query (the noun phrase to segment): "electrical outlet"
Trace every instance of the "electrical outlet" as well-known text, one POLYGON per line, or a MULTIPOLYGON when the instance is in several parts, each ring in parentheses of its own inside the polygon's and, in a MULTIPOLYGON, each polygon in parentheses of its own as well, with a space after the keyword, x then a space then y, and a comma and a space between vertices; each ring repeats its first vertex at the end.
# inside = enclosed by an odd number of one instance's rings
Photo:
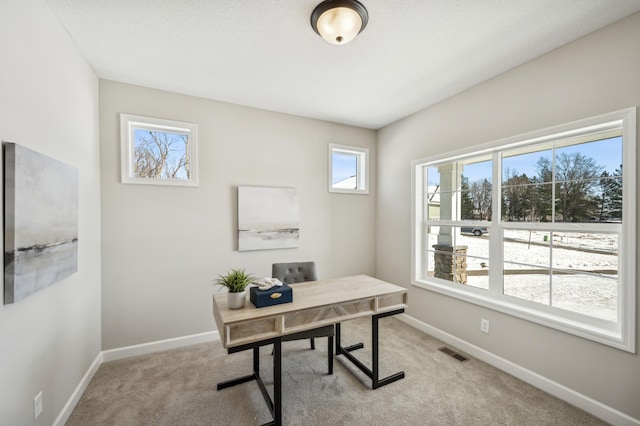
POLYGON ((41 414, 43 410, 42 391, 41 391, 35 396, 34 401, 34 419, 37 419, 41 414))
POLYGON ((489 320, 483 319, 481 319, 481 322, 480 327, 481 331, 488 334, 489 332, 490 327, 490 323, 489 320))

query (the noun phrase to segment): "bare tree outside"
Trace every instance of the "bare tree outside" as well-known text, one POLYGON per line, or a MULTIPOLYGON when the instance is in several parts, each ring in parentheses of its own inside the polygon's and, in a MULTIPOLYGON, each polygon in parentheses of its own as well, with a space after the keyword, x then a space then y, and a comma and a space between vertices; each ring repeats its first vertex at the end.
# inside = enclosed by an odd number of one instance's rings
POLYGON ((185 134, 137 129, 135 131, 135 156, 134 161, 136 177, 145 178, 168 179, 172 180, 179 179, 188 180, 190 177, 190 136, 185 134))
MULTIPOLYGON (((557 152, 554 158, 544 153, 536 160, 530 157, 533 163, 526 168, 529 174, 520 172, 515 168, 505 167, 502 174, 501 197, 501 212, 502 220, 512 222, 592 222, 619 221, 622 216, 622 166, 609 172, 593 157, 580 152, 557 152)), ((492 185, 486 177, 473 180, 463 174, 460 183, 460 199, 459 216, 461 220, 490 221, 492 216, 492 185)))
POLYGON ((540 157, 536 164, 537 174, 532 177, 520 173, 516 170, 506 169, 503 174, 502 201, 502 215, 505 221, 550 221, 555 211, 555 221, 568 222, 582 222, 599 221, 621 217, 622 181, 620 168, 612 176, 593 158, 580 153, 559 153, 554 164, 546 157, 540 157))
POLYGON ((517 171, 507 168, 504 172, 502 195, 502 215, 510 221, 514 221, 523 219, 525 220, 534 214, 535 209, 532 209, 531 198, 532 187, 530 186, 531 182, 526 174, 518 175, 517 171))
POLYGON ((622 219, 622 165, 611 174, 605 171, 601 174, 601 178, 599 182, 600 194, 596 199, 599 206, 599 220, 611 220, 618 221, 622 219))
POLYGON ((470 183, 469 188, 469 195, 472 201, 474 208, 474 219, 487 221, 491 219, 491 185, 487 179, 481 179, 470 183))
POLYGON ((562 213, 564 222, 578 222, 593 216, 596 210, 595 197, 600 175, 605 168, 598 165, 595 159, 577 152, 568 154, 562 152, 556 156, 555 176, 556 175, 556 210, 562 213))

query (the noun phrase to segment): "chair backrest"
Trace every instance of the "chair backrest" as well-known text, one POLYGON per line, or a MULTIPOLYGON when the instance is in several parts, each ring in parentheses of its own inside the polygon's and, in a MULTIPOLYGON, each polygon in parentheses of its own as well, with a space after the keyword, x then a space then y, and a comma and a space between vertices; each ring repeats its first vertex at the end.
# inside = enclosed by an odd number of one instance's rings
POLYGON ((317 280, 316 266, 314 262, 294 262, 290 263, 276 263, 272 264, 272 277, 277 278, 284 283, 287 284, 302 282, 313 281, 317 280))

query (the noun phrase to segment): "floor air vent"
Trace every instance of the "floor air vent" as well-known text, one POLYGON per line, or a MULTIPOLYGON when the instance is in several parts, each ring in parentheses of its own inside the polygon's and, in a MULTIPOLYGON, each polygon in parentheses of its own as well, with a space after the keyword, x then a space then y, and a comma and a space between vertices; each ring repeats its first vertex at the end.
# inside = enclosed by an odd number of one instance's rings
POLYGON ((438 349, 438 350, 462 362, 466 361, 469 359, 464 356, 447 347, 442 347, 438 349))

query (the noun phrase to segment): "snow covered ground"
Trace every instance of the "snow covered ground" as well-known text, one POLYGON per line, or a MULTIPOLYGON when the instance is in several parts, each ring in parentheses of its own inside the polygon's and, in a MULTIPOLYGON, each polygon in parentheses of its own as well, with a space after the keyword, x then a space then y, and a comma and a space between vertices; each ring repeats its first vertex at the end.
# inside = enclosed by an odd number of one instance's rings
MULTIPOLYGON (((608 235, 585 233, 553 233, 538 231, 522 231, 506 230, 505 234, 504 251, 504 294, 612 321, 617 321, 617 280, 618 263, 617 248, 618 244, 616 235, 608 235), (549 250, 549 241, 553 239, 553 250, 549 250), (554 269, 553 275, 549 274, 551 264, 554 269)), ((455 245, 468 245, 467 258, 468 285, 479 288, 488 289, 489 251, 489 235, 478 237, 461 235, 455 245)), ((429 241, 430 249, 436 242, 436 236, 431 233, 429 241)))

